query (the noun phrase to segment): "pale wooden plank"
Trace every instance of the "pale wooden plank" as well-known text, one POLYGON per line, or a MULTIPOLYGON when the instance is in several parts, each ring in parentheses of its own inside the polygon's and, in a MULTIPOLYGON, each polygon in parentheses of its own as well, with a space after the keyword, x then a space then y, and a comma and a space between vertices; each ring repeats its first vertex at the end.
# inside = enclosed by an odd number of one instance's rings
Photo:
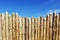
POLYGON ((49 14, 49 23, 50 35, 50 40, 52 40, 52 14, 49 14))
POLYGON ((12 16, 9 15, 9 24, 8 22, 9 26, 9 40, 12 40, 12 16))
POLYGON ((53 21, 51 22, 53 22, 52 26, 52 30, 53 34, 51 35, 53 35, 52 40, 56 40, 56 20, 55 22, 56 18, 56 14, 54 12, 53 14, 53 21))
POLYGON ((58 17, 59 15, 58 22, 58 30, 59 34, 58 32, 59 36, 59 40, 60 40, 60 12, 59 14, 58 17))
POLYGON ((31 27, 32 29, 31 24, 31 19, 29 19, 29 40, 33 39, 30 37, 32 37, 31 34, 31 27))
POLYGON ((42 39, 41 38, 40 35, 41 37, 41 33, 40 22, 40 18, 39 16, 37 23, 38 21, 38 40, 42 39))
POLYGON ((35 29, 35 33, 34 31, 35 36, 35 40, 38 40, 38 29, 37 22, 37 18, 35 18, 35 24, 34 22, 35 28, 34 26, 35 29))
POLYGON ((34 18, 33 16, 31 20, 32 22, 32 27, 31 32, 32 30, 31 34, 32 32, 32 40, 36 40, 33 38, 35 37, 34 32, 34 18))
POLYGON ((23 18, 23 40, 25 40, 25 18, 23 18))
POLYGON ((13 12, 12 17, 12 29, 13 27, 12 32, 12 40, 16 40, 15 35, 15 14, 13 12))
POLYGON ((40 21, 41 33, 41 39, 39 40, 43 40, 44 39, 43 28, 43 17, 40 17, 40 21))
POLYGON ((56 40, 60 40, 57 38, 59 38, 58 35, 59 37, 58 32, 58 15, 56 15, 56 40))
POLYGON ((22 23, 23 22, 22 19, 24 18, 21 17, 19 18, 20 22, 19 20, 20 26, 20 40, 23 40, 23 31, 22 28, 23 30, 22 23))
POLYGON ((43 21, 44 33, 44 40, 46 40, 46 18, 44 18, 43 21))
POLYGON ((5 18, 4 20, 5 16, 3 12, 2 14, 2 18, 1 19, 2 23, 1 27, 2 25, 2 30, 3 34, 2 32, 3 36, 2 34, 3 40, 7 40, 6 37, 6 31, 5 22, 5 18))
POLYGON ((7 38, 5 39, 9 40, 9 31, 8 20, 8 13, 6 11, 5 19, 6 17, 5 22, 6 30, 6 34, 7 38))
POLYGON ((16 24, 15 22, 15 34, 16 40, 19 40, 19 36, 18 38, 19 34, 18 36, 19 31, 18 27, 19 29, 18 24, 18 14, 16 12, 15 20, 16 24))
POLYGON ((1 13, 0 15, 0 40, 2 40, 2 30, 1 19, 1 13))
POLYGON ((30 39, 29 38, 29 32, 28 34, 29 30, 28 28, 29 28, 28 22, 29 24, 29 21, 27 17, 25 18, 26 20, 25 26, 26 28, 26 40, 30 39))
POLYGON ((47 33, 46 37, 47 35, 47 39, 45 40, 49 40, 49 32, 50 34, 49 29, 49 16, 50 15, 46 16, 46 21, 47 33))

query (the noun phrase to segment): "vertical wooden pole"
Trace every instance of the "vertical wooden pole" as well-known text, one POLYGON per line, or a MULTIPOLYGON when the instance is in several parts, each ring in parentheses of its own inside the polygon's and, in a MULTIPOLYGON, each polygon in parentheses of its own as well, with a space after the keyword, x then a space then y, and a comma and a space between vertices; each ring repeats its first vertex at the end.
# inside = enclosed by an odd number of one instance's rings
POLYGON ((28 28, 29 24, 28 26, 29 21, 27 17, 26 18, 26 24, 25 22, 26 26, 25 24, 26 30, 26 40, 30 39, 29 38, 28 36, 28 32, 29 28, 28 30, 29 26, 28 28))
POLYGON ((46 21, 47 33, 46 32, 47 36, 47 39, 45 40, 49 40, 49 16, 50 15, 46 16, 46 21))
POLYGON ((15 23, 16 21, 15 28, 16 28, 15 31, 16 40, 19 40, 19 36, 18 38, 19 34, 18 36, 19 31, 18 22, 18 14, 16 12, 15 23))
POLYGON ((29 19, 29 40, 31 40, 31 36, 32 38, 31 33, 31 19, 29 19))
POLYGON ((46 18, 44 18, 43 21, 44 33, 44 40, 46 40, 46 18))
POLYGON ((19 31, 18 36, 18 40, 20 40, 20 16, 18 16, 18 33, 19 31))
POLYGON ((49 23, 50 35, 50 40, 52 40, 52 14, 49 14, 49 23))
POLYGON ((58 38, 59 35, 58 34, 58 15, 56 15, 56 40, 60 40, 58 38))
POLYGON ((25 40, 25 18, 23 18, 23 40, 25 40))
POLYGON ((12 40, 12 16, 9 16, 9 37, 10 35, 9 40, 12 40))
POLYGON ((12 14, 12 28, 13 28, 12 32, 13 30, 12 35, 12 40, 16 40, 15 35, 15 14, 12 14))
POLYGON ((59 36, 59 40, 60 40, 60 12, 59 14, 58 17, 59 15, 58 22, 58 30, 59 34, 58 32, 59 36))
POLYGON ((22 19, 24 18, 21 17, 19 18, 20 22, 19 20, 20 26, 20 40, 23 40, 23 33, 21 32, 23 32, 22 28, 23 30, 22 23, 22 19))
POLYGON ((38 40, 38 31, 37 27, 38 29, 37 22, 37 18, 35 18, 35 33, 34 31, 35 36, 35 40, 38 40))
POLYGON ((40 38, 41 34, 40 22, 40 16, 37 21, 38 27, 37 31, 38 29, 38 40, 42 39, 40 38))
POLYGON ((1 24, 2 28, 3 32, 2 30, 3 34, 2 32, 3 35, 2 38, 3 36, 3 40, 7 40, 6 37, 6 32, 5 21, 4 17, 5 17, 4 13, 2 13, 2 17, 1 22, 2 20, 2 26, 1 24))
POLYGON ((53 19, 52 23, 53 21, 52 28, 53 26, 52 30, 53 34, 51 35, 53 35, 52 40, 56 40, 56 20, 55 22, 56 18, 56 14, 54 12, 53 15, 53 19))
POLYGON ((35 34, 34 36, 34 18, 33 16, 31 20, 32 22, 32 31, 31 29, 32 33, 32 40, 36 40, 34 38, 35 34))
POLYGON ((5 16, 6 18, 5 22, 6 30, 7 40, 9 40, 9 33, 8 29, 9 31, 8 20, 8 14, 7 11, 5 16))
POLYGON ((43 32, 43 17, 40 17, 40 21, 41 33, 41 40, 43 40, 44 37, 43 32))
POLYGON ((2 30, 1 19, 1 13, 0 15, 0 40, 2 40, 2 30))

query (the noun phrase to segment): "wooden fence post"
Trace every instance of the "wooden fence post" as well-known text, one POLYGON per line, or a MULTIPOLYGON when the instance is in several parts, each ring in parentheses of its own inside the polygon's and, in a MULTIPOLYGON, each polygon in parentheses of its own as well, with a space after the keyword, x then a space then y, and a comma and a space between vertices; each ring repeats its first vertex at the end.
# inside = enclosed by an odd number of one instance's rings
POLYGON ((12 40, 16 40, 15 35, 15 14, 12 14, 12 26, 13 29, 12 32, 13 30, 12 34, 13 32, 12 36, 12 40))
POLYGON ((47 38, 46 40, 49 40, 49 32, 50 34, 49 29, 49 16, 50 15, 46 16, 46 21, 47 33, 46 32, 47 36, 46 34, 47 38))
POLYGON ((23 18, 23 26, 22 24, 23 28, 23 40, 25 40, 25 18, 23 18))
POLYGON ((29 38, 29 32, 28 34, 29 30, 28 28, 29 28, 28 22, 29 24, 29 21, 27 17, 24 19, 26 19, 25 23, 26 21, 25 25, 26 29, 26 40, 30 39, 29 38))
POLYGON ((43 40, 44 39, 43 30, 43 17, 40 17, 40 21, 41 33, 41 39, 39 40, 43 40))
POLYGON ((44 40, 46 40, 46 18, 44 18, 43 21, 44 33, 44 40))
POLYGON ((6 35, 7 38, 5 39, 9 40, 9 31, 8 20, 8 13, 7 11, 5 16, 6 18, 5 23, 6 29, 6 33, 7 37, 6 35))
POLYGON ((19 18, 20 22, 19 20, 20 26, 20 40, 23 40, 23 32, 22 21, 23 23, 22 19, 24 18, 21 17, 19 18))
POLYGON ((35 34, 34 36, 34 18, 33 16, 31 20, 32 22, 32 31, 31 29, 32 33, 32 40, 36 40, 34 38, 35 34))
POLYGON ((9 40, 12 40, 12 18, 9 14, 9 40))
POLYGON ((31 24, 31 19, 29 19, 29 40, 32 40, 31 36, 32 38, 31 33, 31 27, 32 29, 31 24))
POLYGON ((16 21, 15 28, 16 28, 15 31, 16 40, 19 40, 19 34, 18 36, 19 32, 18 21, 18 14, 16 12, 15 23, 16 21))
POLYGON ((38 26, 38 40, 42 39, 40 38, 41 34, 41 30, 40 23, 40 16, 37 21, 38 23, 37 22, 38 26))
POLYGON ((35 36, 35 40, 38 40, 38 29, 37 22, 37 18, 35 18, 35 24, 34 22, 35 26, 34 24, 35 28, 35 33, 34 31, 35 36))
POLYGON ((59 14, 58 17, 59 15, 58 22, 58 30, 59 34, 58 32, 59 36, 59 40, 60 40, 60 12, 59 14))
POLYGON ((2 32, 3 36, 2 35, 3 39, 3 40, 7 40, 6 37, 6 32, 5 21, 5 16, 3 12, 2 14, 2 18, 1 19, 2 23, 1 27, 2 25, 2 30, 3 34, 2 32))
POLYGON ((50 35, 50 40, 52 40, 52 14, 49 14, 49 23, 50 35))
POLYGON ((56 15, 56 22, 55 20, 56 24, 56 40, 60 40, 58 38, 59 35, 58 34, 58 15, 56 15))
POLYGON ((53 17, 52 26, 52 30, 53 34, 51 35, 53 35, 52 40, 56 40, 56 15, 57 14, 53 13, 53 17))
POLYGON ((1 13, 0 15, 0 40, 2 40, 2 30, 1 19, 1 13))

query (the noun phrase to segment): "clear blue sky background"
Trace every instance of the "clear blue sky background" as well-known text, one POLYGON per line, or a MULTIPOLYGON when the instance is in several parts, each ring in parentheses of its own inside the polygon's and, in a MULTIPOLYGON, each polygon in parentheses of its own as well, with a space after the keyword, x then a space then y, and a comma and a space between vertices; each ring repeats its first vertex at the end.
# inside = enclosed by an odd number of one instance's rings
POLYGON ((51 10, 55 10, 53 9, 59 10, 60 8, 60 0, 0 0, 0 12, 4 12, 8 11, 10 15, 11 14, 13 13, 11 12, 18 12, 19 15, 24 16, 32 17, 32 16, 36 17, 43 16, 47 15, 47 12, 51 10))

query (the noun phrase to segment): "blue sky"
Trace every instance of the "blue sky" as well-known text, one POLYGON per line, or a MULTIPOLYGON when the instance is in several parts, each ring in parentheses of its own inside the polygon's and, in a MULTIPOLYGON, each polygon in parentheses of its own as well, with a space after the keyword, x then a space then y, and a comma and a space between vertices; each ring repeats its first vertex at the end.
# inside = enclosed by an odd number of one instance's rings
POLYGON ((10 15, 11 14, 13 13, 11 12, 18 12, 19 15, 24 16, 32 17, 32 16, 36 17, 48 15, 46 14, 51 10, 55 10, 53 9, 58 10, 60 10, 60 0, 0 0, 0 13, 8 11, 10 15))

